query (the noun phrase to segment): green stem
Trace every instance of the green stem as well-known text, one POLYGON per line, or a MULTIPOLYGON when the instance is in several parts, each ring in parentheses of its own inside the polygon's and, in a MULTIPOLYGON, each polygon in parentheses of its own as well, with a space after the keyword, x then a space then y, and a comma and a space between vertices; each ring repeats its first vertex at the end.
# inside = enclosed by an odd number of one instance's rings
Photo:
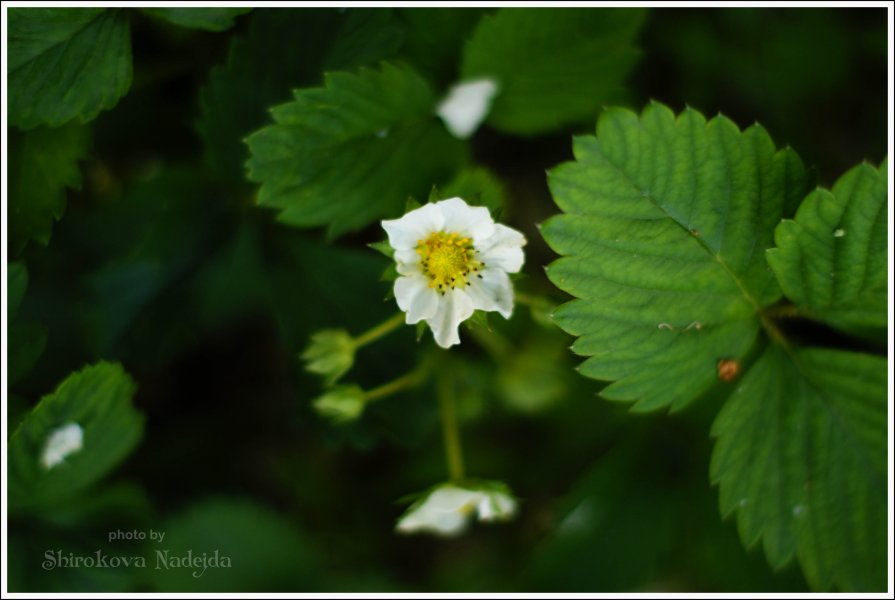
POLYGON ((394 394, 417 385, 421 382, 425 374, 421 369, 416 369, 390 382, 370 390, 365 393, 365 398, 368 402, 377 400, 394 394))
POLYGON ((441 374, 438 379, 438 393, 440 413, 446 458, 450 480, 456 483, 462 481, 465 477, 463 460, 458 421, 456 415, 453 391, 449 375, 441 374))
POLYGON ((359 348, 384 336, 397 328, 404 323, 404 313, 398 313, 376 326, 354 338, 355 347, 359 348))

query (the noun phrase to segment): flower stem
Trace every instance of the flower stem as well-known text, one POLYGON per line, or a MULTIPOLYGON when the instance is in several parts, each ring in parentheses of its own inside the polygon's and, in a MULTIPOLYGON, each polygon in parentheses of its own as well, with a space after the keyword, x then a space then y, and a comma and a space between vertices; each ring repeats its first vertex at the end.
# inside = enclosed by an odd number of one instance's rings
POLYGON ((465 476, 458 421, 457 420, 451 379, 448 375, 440 374, 438 378, 438 395, 443 437, 447 464, 450 480, 455 483, 463 480, 465 476))
POLYGON ((425 372, 419 368, 412 371, 385 384, 365 392, 365 400, 368 402, 380 399, 394 394, 417 385, 422 382, 425 372))
POLYGON ((355 347, 359 348, 384 336, 397 328, 404 323, 404 313, 398 313, 369 330, 354 338, 355 347))

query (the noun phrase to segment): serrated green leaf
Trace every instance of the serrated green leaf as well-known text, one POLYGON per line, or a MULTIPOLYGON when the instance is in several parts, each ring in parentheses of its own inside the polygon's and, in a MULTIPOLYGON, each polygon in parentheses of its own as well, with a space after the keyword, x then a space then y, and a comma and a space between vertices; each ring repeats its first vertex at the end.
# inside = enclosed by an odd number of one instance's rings
POLYGON ((560 10, 541 8, 504 8, 482 19, 464 50, 461 73, 464 80, 487 77, 497 80, 499 90, 486 123, 504 132, 527 135, 542 133, 570 124, 594 119, 601 106, 621 99, 624 79, 638 57, 634 42, 645 13, 638 9, 568 8, 560 10))
POLYGON ((749 547, 761 539, 770 565, 780 567, 796 555, 810 584, 821 591, 835 585, 843 591, 878 592, 886 589, 887 364, 884 358, 836 350, 805 348, 787 350, 772 344, 748 372, 718 416, 712 430, 717 439, 711 466, 712 481, 719 484, 721 509, 724 516, 736 511, 741 540, 749 547))
POLYGON ((767 250, 767 259, 787 297, 804 313, 849 333, 884 339, 887 325, 887 236, 888 232, 887 181, 887 167, 885 162, 878 170, 865 163, 853 168, 838 180, 831 191, 817 189, 805 198, 793 220, 785 220, 777 226, 775 234, 776 248, 767 250))
POLYGON ((9 503, 14 508, 60 500, 94 483, 116 466, 133 450, 142 435, 143 417, 133 408, 132 401, 135 387, 131 378, 118 364, 101 362, 73 373, 51 394, 44 397, 11 436, 8 451, 9 503), (55 431, 72 424, 79 426, 83 433, 82 448, 64 457, 62 461, 48 468, 43 461, 48 441, 55 431))
POLYGON ((388 9, 354 9, 341 13, 335 9, 282 10, 284 9, 254 9, 247 34, 233 38, 226 63, 212 69, 208 83, 200 92, 200 116, 196 126, 204 141, 206 159, 218 173, 236 181, 245 181, 245 164, 249 154, 243 139, 250 133, 266 123, 268 107, 288 100, 294 88, 320 84, 321 71, 351 69, 392 57, 401 43, 401 29, 388 9))
POLYGON ((224 31, 234 26, 236 17, 251 12, 252 8, 225 8, 221 7, 197 8, 168 8, 158 7, 156 8, 142 8, 143 12, 158 17, 178 26, 217 32, 224 31))
POLYGON ((10 8, 9 13, 8 110, 10 124, 27 130, 39 125, 59 126, 76 118, 82 122, 90 121, 103 110, 112 108, 129 89, 132 77, 132 67, 129 22, 122 9, 84 8, 10 8))
POLYGON ((481 167, 471 167, 462 170, 442 189, 443 198, 456 197, 461 197, 470 204, 485 206, 494 214, 498 210, 502 209, 505 203, 505 191, 502 183, 496 176, 486 169, 481 167))
POLYGON ((21 262, 12 262, 7 265, 8 303, 7 318, 10 320, 14 318, 20 306, 26 292, 28 283, 28 274, 26 266, 21 262))
POLYGON ((577 298, 556 310, 554 319, 564 330, 579 337, 572 350, 589 358, 579 368, 585 376, 614 382, 600 393, 610 400, 638 401, 633 410, 644 411, 666 406, 679 410, 718 382, 717 364, 722 360, 744 360, 761 330, 760 310, 779 298, 780 292, 760 250, 771 245, 772 232, 790 195, 805 193, 792 173, 802 167, 792 150, 777 151, 765 131, 756 125, 741 133, 731 121, 719 116, 707 123, 697 111, 687 110, 677 117, 667 108, 654 102, 639 116, 625 109, 608 109, 599 120, 597 136, 575 138, 575 162, 563 164, 549 172, 549 185, 555 200, 565 214, 553 217, 541 229, 546 242, 562 257, 547 268, 551 282, 577 298))
POLYGON ((71 124, 56 129, 40 128, 26 132, 9 131, 9 240, 14 253, 20 252, 31 239, 45 245, 49 243, 53 221, 62 217, 66 204, 66 188, 79 189, 81 185, 81 173, 78 163, 84 156, 89 144, 89 132, 83 125, 71 124))
POLYGON ((280 210, 280 222, 299 227, 328 226, 332 236, 359 229, 381 217, 400 215, 402 205, 408 195, 428 190, 431 185, 447 178, 464 159, 464 145, 451 138, 433 116, 435 98, 427 83, 411 69, 385 63, 379 70, 362 69, 357 73, 329 73, 324 87, 296 91, 294 101, 274 108, 272 112, 275 123, 251 135, 247 141, 251 151, 249 179, 261 183, 258 204, 280 210))

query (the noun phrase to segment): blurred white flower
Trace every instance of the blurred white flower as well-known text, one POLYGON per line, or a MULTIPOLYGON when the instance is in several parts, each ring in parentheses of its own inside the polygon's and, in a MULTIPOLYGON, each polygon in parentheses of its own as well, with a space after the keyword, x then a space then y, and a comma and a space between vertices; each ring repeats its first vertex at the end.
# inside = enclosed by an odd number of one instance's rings
POLYGON ((392 247, 400 276, 395 282, 394 292, 399 308, 406 312, 406 324, 414 324, 424 320, 428 323, 439 346, 446 348, 460 343, 458 327, 476 311, 496 311, 509 319, 513 306, 513 287, 507 274, 518 272, 523 266, 525 238, 520 232, 493 221, 486 207, 470 207, 462 198, 453 198, 422 206, 398 219, 381 221, 392 247))
POLYGON ((503 521, 511 519, 517 511, 517 502, 509 493, 493 485, 480 488, 469 488, 459 487, 452 484, 446 484, 438 487, 409 508, 397 523, 396 530, 402 533, 417 533, 426 532, 445 537, 452 537, 462 534, 468 527, 471 521, 476 518, 482 522, 503 521))
POLYGON ((498 91, 498 84, 490 78, 482 78, 457 84, 452 87, 437 108, 436 114, 441 117, 450 133, 461 140, 467 138, 473 134, 488 115, 492 101, 498 91))
POLYGON ((48 470, 64 461, 68 456, 81 450, 83 443, 83 431, 80 425, 76 423, 69 423, 58 428, 51 432, 46 441, 42 455, 41 461, 45 469, 48 470))

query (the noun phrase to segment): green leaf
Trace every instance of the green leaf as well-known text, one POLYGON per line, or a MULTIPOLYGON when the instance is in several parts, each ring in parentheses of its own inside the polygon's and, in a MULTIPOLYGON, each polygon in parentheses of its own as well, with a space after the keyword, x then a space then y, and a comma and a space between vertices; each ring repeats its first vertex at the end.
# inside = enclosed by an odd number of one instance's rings
POLYGON ((707 123, 698 112, 687 109, 677 119, 667 107, 653 103, 640 116, 623 109, 606 110, 599 120, 597 135, 575 138, 575 162, 563 164, 549 172, 549 185, 555 200, 565 214, 550 218, 541 229, 544 239, 562 257, 547 268, 551 282, 577 298, 556 310, 555 321, 569 333, 579 337, 572 350, 590 358, 579 367, 583 375, 613 382, 600 393, 609 400, 637 401, 633 410, 645 411, 667 406, 678 410, 717 383, 719 360, 744 360, 761 331, 761 309, 777 300, 781 294, 760 250, 771 246, 774 226, 779 222, 788 198, 805 194, 804 168, 792 150, 777 151, 765 131, 757 124, 743 132, 721 115, 707 123))
POLYGON ((499 88, 487 123, 504 132, 527 135, 548 132, 572 123, 593 120, 604 103, 621 100, 624 79, 638 57, 634 42, 645 12, 637 9, 604 9, 584 8, 556 10, 535 8, 504 8, 482 19, 464 50, 462 69, 462 79, 489 77, 497 81, 499 88))
POLYGON ((247 139, 251 152, 249 179, 261 183, 258 204, 280 210, 279 220, 287 224, 300 227, 328 225, 331 236, 357 230, 382 217, 399 216, 407 195, 420 194, 449 176, 464 158, 464 146, 451 138, 433 115, 435 98, 427 83, 411 69, 385 63, 379 70, 362 69, 356 74, 340 72, 327 74, 325 87, 295 91, 295 101, 271 109, 276 123, 253 134, 247 139))
POLYGON ((170 567, 155 571, 153 579, 161 592, 269 592, 285 589, 307 589, 313 576, 313 557, 294 526, 271 510, 249 501, 222 498, 206 500, 196 504, 164 523, 165 538, 159 543, 154 542, 146 549, 152 553, 147 562, 154 565, 158 558, 170 567), (199 567, 195 571, 182 562, 183 568, 171 567, 178 560, 183 561, 188 555, 200 559, 204 554, 209 560, 206 568, 199 567), (217 556, 217 567, 210 562, 213 556, 217 556))
POLYGON ((9 124, 27 129, 43 124, 55 127, 77 118, 81 122, 91 121, 103 110, 111 109, 129 89, 132 77, 132 66, 129 23, 122 9, 82 8, 11 8, 9 12, 8 97, 9 124))
POLYGON ((51 394, 44 397, 11 436, 8 451, 9 503, 15 508, 31 505, 39 505, 62 499, 79 491, 97 481, 121 462, 136 446, 142 434, 143 418, 130 403, 136 386, 119 364, 100 362, 72 374, 51 394), (62 461, 49 466, 45 463, 47 443, 56 431, 74 425, 80 427, 83 436, 81 449, 67 454, 62 461))
POLYGON ((47 337, 47 329, 43 325, 27 322, 22 322, 16 318, 19 309, 26 292, 28 283, 28 272, 24 264, 20 262, 13 262, 8 265, 8 340, 9 345, 8 362, 8 385, 14 384, 30 371, 39 358, 45 348, 47 337))
POLYGON ((48 335, 47 328, 41 324, 29 322, 14 322, 9 324, 8 341, 9 346, 8 365, 8 382, 11 386, 21 380, 35 365, 45 349, 48 335))
POLYGON ((18 254, 32 239, 44 245, 48 245, 53 222, 62 216, 66 205, 66 188, 81 189, 81 173, 78 163, 83 157, 89 144, 89 135, 85 126, 71 124, 57 129, 41 128, 22 133, 15 130, 9 130, 9 237, 12 251, 18 254))
POLYGON ((887 189, 887 163, 883 162, 878 170, 865 163, 850 170, 838 180, 831 191, 817 189, 805 198, 793 220, 785 220, 776 227, 775 238, 777 247, 767 251, 767 259, 787 297, 797 304, 799 311, 849 333, 884 339, 887 325, 887 245, 888 226, 887 189))
POLYGON ((471 167, 462 170, 448 183, 444 187, 440 194, 445 198, 460 197, 471 204, 485 206, 493 213, 498 210, 503 208, 505 204, 505 191, 502 183, 496 176, 486 169, 481 167, 471 167))
POLYGON ((321 71, 349 69, 371 64, 394 55, 402 39, 401 31, 389 9, 352 9, 343 14, 334 9, 285 10, 276 8, 253 10, 247 34, 233 38, 226 64, 215 67, 211 72, 208 84, 200 91, 200 115, 197 126, 205 145, 205 157, 218 173, 236 181, 245 181, 245 165, 249 152, 243 141, 248 134, 265 124, 270 106, 289 100, 291 89, 319 84, 321 71))
POLYGON ((721 509, 726 516, 736 510, 741 540, 749 547, 761 539, 770 564, 778 568, 796 555, 811 586, 824 591, 835 585, 843 591, 877 592, 886 590, 887 562, 886 516, 887 512, 887 364, 884 358, 834 350, 810 348, 786 350, 772 344, 749 371, 718 416, 712 430, 717 439, 711 466, 712 481, 719 484, 721 509))
POLYGON ((430 78, 432 82, 441 86, 446 86, 454 81, 459 75, 459 68, 463 46, 468 40, 482 16, 493 10, 484 8, 432 7, 414 8, 400 8, 398 15, 406 24, 406 38, 402 51, 402 56, 417 68, 419 72, 430 78))
POLYGON ((23 299, 28 285, 28 274, 26 266, 21 262, 12 262, 7 265, 8 305, 7 317, 10 320, 15 317, 23 299))
POLYGON ((171 23, 184 27, 217 32, 224 31, 234 26, 236 17, 251 12, 252 8, 228 8, 216 7, 214 8, 142 8, 143 12, 163 19, 171 23))

